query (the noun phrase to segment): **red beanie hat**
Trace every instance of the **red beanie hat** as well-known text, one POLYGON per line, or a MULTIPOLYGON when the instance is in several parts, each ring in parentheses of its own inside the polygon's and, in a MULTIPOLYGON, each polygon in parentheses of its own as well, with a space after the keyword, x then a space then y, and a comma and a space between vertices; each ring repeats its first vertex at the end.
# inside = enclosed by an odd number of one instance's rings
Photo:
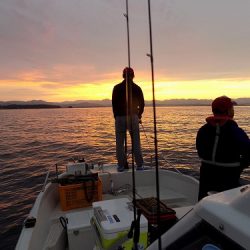
POLYGON ((212 112, 215 114, 227 114, 227 111, 235 105, 237 105, 237 103, 236 102, 231 100, 232 99, 226 96, 219 96, 221 97, 217 97, 212 103, 212 112))
POLYGON ((127 75, 133 78, 134 76, 134 70, 132 68, 128 67, 126 67, 125 69, 124 67, 123 74, 123 78, 126 78, 127 75))

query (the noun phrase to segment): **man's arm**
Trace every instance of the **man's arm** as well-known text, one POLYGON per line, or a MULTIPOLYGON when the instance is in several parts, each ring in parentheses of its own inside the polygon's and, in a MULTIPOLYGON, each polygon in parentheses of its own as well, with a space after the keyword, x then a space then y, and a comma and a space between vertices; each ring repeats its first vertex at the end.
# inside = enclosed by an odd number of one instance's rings
POLYGON ((140 91, 139 94, 140 92, 139 97, 139 106, 138 117, 141 118, 142 114, 143 114, 145 105, 143 93, 140 87, 140 91))
POLYGON ((114 117, 116 117, 117 111, 117 94, 116 85, 113 89, 112 96, 112 108, 114 117))

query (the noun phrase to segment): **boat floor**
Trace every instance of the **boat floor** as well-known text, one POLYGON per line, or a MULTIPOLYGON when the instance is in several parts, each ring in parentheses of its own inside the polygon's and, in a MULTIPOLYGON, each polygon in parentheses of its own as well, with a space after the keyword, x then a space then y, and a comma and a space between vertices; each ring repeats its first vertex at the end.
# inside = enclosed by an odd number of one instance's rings
MULTIPOLYGON (((72 218, 72 217, 76 219, 79 226, 80 225, 84 224, 84 231, 92 231, 91 229, 91 225, 90 221, 93 215, 93 211, 92 207, 84 208, 74 209, 67 211, 62 211, 60 205, 61 204, 58 204, 50 218, 48 218, 51 222, 51 224, 45 244, 47 250, 48 249, 58 249, 55 247, 55 243, 58 242, 59 238, 62 234, 62 228, 60 223, 59 220, 60 217, 72 218), (90 223, 85 223, 88 221, 90 223)), ((180 203, 171 203, 170 207, 174 209, 175 210, 177 219, 179 220, 192 210, 193 206, 187 203, 182 203, 178 202, 180 203)), ((109 195, 104 195, 104 200, 108 200, 110 199, 128 197, 127 195, 120 195, 115 197, 112 195, 107 194, 109 195)), ((164 203, 170 204, 166 199, 164 203)))
MULTIPOLYGON (((49 219, 51 222, 51 231, 52 237, 48 236, 47 238, 54 242, 56 236, 54 231, 56 227, 52 224, 59 224, 59 217, 69 217, 73 214, 76 214, 79 218, 79 224, 81 224, 81 219, 87 216, 87 220, 89 220, 89 224, 86 224, 86 219, 84 223, 86 227, 91 227, 90 220, 93 215, 93 211, 92 207, 74 209, 66 211, 62 211, 60 204, 58 203, 54 210, 49 219)), ((161 199, 162 202, 176 211, 176 215, 177 219, 181 218, 190 211, 193 207, 193 205, 186 201, 185 197, 171 190, 164 189, 164 194, 163 199, 161 199)), ((103 194, 103 200, 107 200, 125 198, 129 198, 132 202, 132 192, 127 194, 118 195, 108 194, 103 194)), ((154 195, 152 191, 154 187, 150 187, 141 187, 137 190, 142 197, 150 197, 154 195)))
MULTIPOLYGON (((183 216, 183 213, 193 207, 193 204, 189 203, 184 197, 170 190, 167 191, 167 193, 165 189, 164 198, 160 200, 166 205, 176 210, 177 219, 183 216)), ((60 204, 58 202, 58 204, 55 208, 54 212, 51 215, 51 220, 58 220, 59 217, 64 216, 69 213, 82 212, 87 211, 91 214, 93 214, 93 208, 91 207, 73 209, 66 211, 62 211, 60 204)), ((132 195, 119 195, 115 196, 111 194, 104 194, 103 196, 103 200, 107 200, 125 198, 129 198, 132 202, 132 195)), ((143 195, 144 193, 143 197, 152 197, 151 192, 146 193, 144 189, 143 195)))

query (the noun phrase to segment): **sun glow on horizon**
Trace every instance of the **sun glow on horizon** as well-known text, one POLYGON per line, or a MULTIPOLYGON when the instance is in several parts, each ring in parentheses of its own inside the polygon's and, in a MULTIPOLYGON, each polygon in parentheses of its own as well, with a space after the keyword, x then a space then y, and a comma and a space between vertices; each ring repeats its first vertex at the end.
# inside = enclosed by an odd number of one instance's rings
MULTIPOLYGON (((121 80, 113 79, 108 79, 97 82, 68 84, 55 82, 36 82, 27 80, 23 81, 17 81, 13 80, 9 81, 0 81, 0 89, 1 95, 0 97, 2 101, 19 100, 27 101, 36 99, 48 101, 63 101, 86 100, 95 100, 112 99, 112 91, 115 84, 121 82, 121 80)), ((155 81, 155 96, 156 100, 177 99, 212 99, 221 95, 227 95, 233 98, 250 97, 250 80, 248 79, 243 80, 239 79, 230 80, 226 79, 210 79, 208 80, 192 80, 184 81, 170 80, 172 81, 164 80, 155 81)), ((152 100, 152 84, 150 81, 146 81, 138 77, 139 78, 134 80, 143 90, 145 100, 152 100)))
MULTIPOLYGON (((179 80, 165 80, 155 81, 155 97, 157 100, 178 99, 212 99, 218 96, 223 95, 227 95, 234 98, 250 97, 250 79, 244 79, 246 80, 238 79, 210 79, 208 80, 185 80, 187 81, 179 80)), ((144 84, 139 84, 144 92, 144 97, 147 101, 152 99, 152 83, 148 82, 144 82, 144 84)))

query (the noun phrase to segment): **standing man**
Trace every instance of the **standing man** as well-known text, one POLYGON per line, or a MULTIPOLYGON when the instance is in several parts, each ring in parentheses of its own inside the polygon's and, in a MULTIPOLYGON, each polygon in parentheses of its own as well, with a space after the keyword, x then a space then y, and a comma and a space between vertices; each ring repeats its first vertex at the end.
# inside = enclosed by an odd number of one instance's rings
POLYGON ((142 114, 144 110, 144 100, 143 93, 141 89, 138 85, 133 82, 134 72, 132 68, 126 67, 123 71, 123 76, 124 80, 120 83, 114 86, 112 96, 112 105, 115 122, 116 146, 116 155, 118 163, 118 171, 121 172, 128 167, 127 159, 125 151, 125 147, 126 131, 129 130, 130 135, 133 146, 135 161, 137 166, 137 170, 143 170, 143 159, 141 151, 139 124, 142 114))
POLYGON ((233 119, 234 115, 234 106, 236 103, 226 96, 222 96, 215 99, 212 103, 212 109, 213 115, 205 119, 207 123, 200 128, 197 134, 196 143, 198 154, 201 159, 200 176, 199 200, 208 195, 208 191, 215 191, 220 192, 240 186, 239 181, 242 170, 250 165, 250 141, 247 135, 237 124, 233 119))

